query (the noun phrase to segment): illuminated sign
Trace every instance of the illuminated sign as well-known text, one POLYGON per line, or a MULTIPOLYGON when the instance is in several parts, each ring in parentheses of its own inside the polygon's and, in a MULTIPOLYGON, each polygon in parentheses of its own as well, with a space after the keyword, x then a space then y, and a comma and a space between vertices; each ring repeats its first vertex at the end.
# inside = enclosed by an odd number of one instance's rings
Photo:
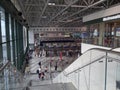
POLYGON ((120 19, 120 15, 114 15, 116 16, 112 16, 103 18, 103 21, 113 20, 116 19, 120 19))

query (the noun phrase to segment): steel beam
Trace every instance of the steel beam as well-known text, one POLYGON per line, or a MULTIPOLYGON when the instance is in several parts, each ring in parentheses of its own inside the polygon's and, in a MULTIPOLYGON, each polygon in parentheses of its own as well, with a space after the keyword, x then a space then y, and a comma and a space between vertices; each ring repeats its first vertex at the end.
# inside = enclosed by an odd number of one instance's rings
MULTIPOLYGON (((63 20, 64 20, 77 14, 79 14, 79 13, 84 11, 90 8, 103 2, 107 0, 99 0, 98 2, 92 3, 94 4, 87 6, 89 7, 84 8, 77 12, 76 12, 69 16, 62 19, 63 20)), ((80 18, 81 18, 81 17, 80 16, 80 18)), ((72 20, 71 19, 71 21, 72 21, 72 20)))
POLYGON ((79 0, 75 0, 68 5, 68 6, 63 9, 52 18, 49 20, 47 24, 48 24, 59 15, 65 11, 67 9, 73 4, 77 2, 79 0))
MULTIPOLYGON (((84 8, 88 6, 82 5, 71 5, 72 8, 84 8)), ((48 6, 57 7, 67 7, 67 5, 63 5, 62 3, 62 5, 58 4, 54 5, 50 5, 48 6)), ((97 6, 95 7, 91 7, 94 8, 104 8, 102 7, 97 6)))
POLYGON ((40 19, 38 19, 38 25, 40 21, 42 17, 42 16, 44 13, 47 7, 50 0, 47 0, 46 4, 45 5, 41 14, 40 15, 40 19))

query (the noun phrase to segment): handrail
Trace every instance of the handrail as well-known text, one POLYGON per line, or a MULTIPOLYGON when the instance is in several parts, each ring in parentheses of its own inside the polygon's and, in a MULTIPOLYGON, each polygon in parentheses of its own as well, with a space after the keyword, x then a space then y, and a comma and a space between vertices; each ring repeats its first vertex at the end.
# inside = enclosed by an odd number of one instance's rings
MULTIPOLYGON (((20 72, 20 71, 17 70, 17 68, 13 64, 10 63, 10 64, 16 70, 17 73, 19 73, 22 77, 24 77, 23 73, 20 72)), ((24 78, 23 79, 24 79, 24 78)))
POLYGON ((97 59, 92 61, 93 62, 88 63, 85 65, 71 72, 66 74, 66 76, 78 70, 90 65, 91 64, 96 62, 102 59, 103 58, 105 58, 105 54, 104 56, 101 56, 101 57, 97 59))
MULTIPOLYGON (((104 56, 99 58, 98 59, 91 62, 75 70, 71 72, 66 74, 66 76, 72 73, 85 67, 91 65, 91 64, 96 62, 100 60, 101 60, 101 59, 106 57, 107 58, 112 58, 114 62, 115 61, 119 63, 120 63, 120 59, 113 58, 108 56, 104 56)), ((64 74, 65 76, 65 71, 64 74)))
POLYGON ((15 90, 19 89, 23 90, 24 89, 25 90, 25 88, 27 85, 28 84, 24 83, 25 79, 23 75, 20 71, 18 71, 16 67, 12 64, 11 63, 10 61, 5 61, 7 62, 3 63, 2 67, 0 69, 0 74, 2 74, 1 78, 2 77, 0 80, 4 81, 1 83, 5 83, 0 85, 2 85, 2 87, 0 87, 0 90, 2 90, 8 88, 14 90, 12 89, 17 89, 15 90), (4 73, 4 74, 1 73, 5 72, 4 73))
POLYGON ((23 77, 24 77, 22 73, 18 71, 16 67, 14 65, 13 66, 9 60, 4 66, 0 68, 0 73, 9 65, 11 65, 17 72, 18 73, 23 77))
POLYGON ((116 48, 113 48, 109 50, 104 49, 100 48, 92 48, 90 49, 89 49, 82 54, 84 54, 88 52, 89 51, 93 50, 97 50, 101 51, 108 52, 116 54, 120 54, 120 52, 115 51, 111 51, 116 48))
MULTIPOLYGON (((112 51, 113 49, 108 50, 99 48, 92 48, 83 53, 84 54, 88 52, 89 51, 93 50, 97 50, 102 51, 107 53, 107 52, 120 55, 120 53, 115 51, 112 51)), ((93 62, 88 63, 85 65, 71 72, 66 74, 66 76, 74 72, 87 66, 95 62, 100 60, 101 59, 106 57, 107 59, 108 56, 103 56, 97 59, 92 61, 93 62)), ((114 60, 118 61, 119 60, 114 58, 114 60)), ((64 76, 66 72, 64 70, 64 76)), ((111 58, 112 58, 113 57, 111 57, 111 58)), ((109 58, 110 58, 110 57, 109 57, 109 58)))
POLYGON ((6 68, 10 63, 10 61, 8 61, 5 65, 0 68, 0 72, 4 70, 4 68, 6 68))

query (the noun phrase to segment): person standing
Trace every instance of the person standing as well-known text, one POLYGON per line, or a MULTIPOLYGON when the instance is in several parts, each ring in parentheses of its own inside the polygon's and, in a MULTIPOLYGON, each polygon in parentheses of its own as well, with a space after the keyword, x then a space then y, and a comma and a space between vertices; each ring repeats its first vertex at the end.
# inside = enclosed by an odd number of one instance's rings
POLYGON ((57 71, 57 65, 55 65, 55 71, 57 71))
POLYGON ((41 72, 41 76, 40 76, 42 80, 44 80, 44 76, 45 76, 44 72, 41 72))
POLYGON ((42 70, 40 66, 39 69, 39 76, 38 74, 40 80, 41 77, 41 74, 42 70))
POLYGON ((55 62, 55 71, 57 71, 58 65, 57 67, 57 62, 55 62))
POLYGON ((38 78, 40 78, 39 75, 39 69, 37 69, 36 73, 38 74, 38 78))
POLYGON ((41 68, 41 60, 38 64, 41 68))
POLYGON ((45 73, 49 72, 48 71, 48 67, 46 65, 45 69, 45 73))

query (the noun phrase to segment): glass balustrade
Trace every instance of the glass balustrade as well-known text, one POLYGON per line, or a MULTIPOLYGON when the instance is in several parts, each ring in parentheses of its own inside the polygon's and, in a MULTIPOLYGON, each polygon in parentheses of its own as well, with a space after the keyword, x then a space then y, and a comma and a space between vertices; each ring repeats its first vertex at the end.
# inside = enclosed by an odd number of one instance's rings
POLYGON ((108 50, 98 49, 92 49, 86 52, 81 56, 67 68, 59 75, 53 80, 53 83, 62 83, 73 82, 71 83, 75 86, 76 90, 120 90, 120 56, 118 52, 108 50))
MULTIPOLYGON (((72 82, 72 83, 75 87, 78 90, 120 90, 120 56, 118 52, 108 50, 96 49, 92 49, 86 52, 75 61, 67 68, 54 79, 53 78, 53 83, 65 83, 72 82)), ((19 72, 17 70, 10 62, 6 61, 5 61, 0 69, 0 90, 23 90, 25 86, 24 85, 24 79, 23 75, 19 72)), ((65 85, 63 85, 64 87, 65 89, 65 85)))
POLYGON ((23 85, 24 80, 23 75, 19 72, 17 70, 12 64, 9 63, 11 62, 7 62, 7 63, 3 65, 0 69, 0 90, 23 90, 24 88, 24 83, 23 85))

